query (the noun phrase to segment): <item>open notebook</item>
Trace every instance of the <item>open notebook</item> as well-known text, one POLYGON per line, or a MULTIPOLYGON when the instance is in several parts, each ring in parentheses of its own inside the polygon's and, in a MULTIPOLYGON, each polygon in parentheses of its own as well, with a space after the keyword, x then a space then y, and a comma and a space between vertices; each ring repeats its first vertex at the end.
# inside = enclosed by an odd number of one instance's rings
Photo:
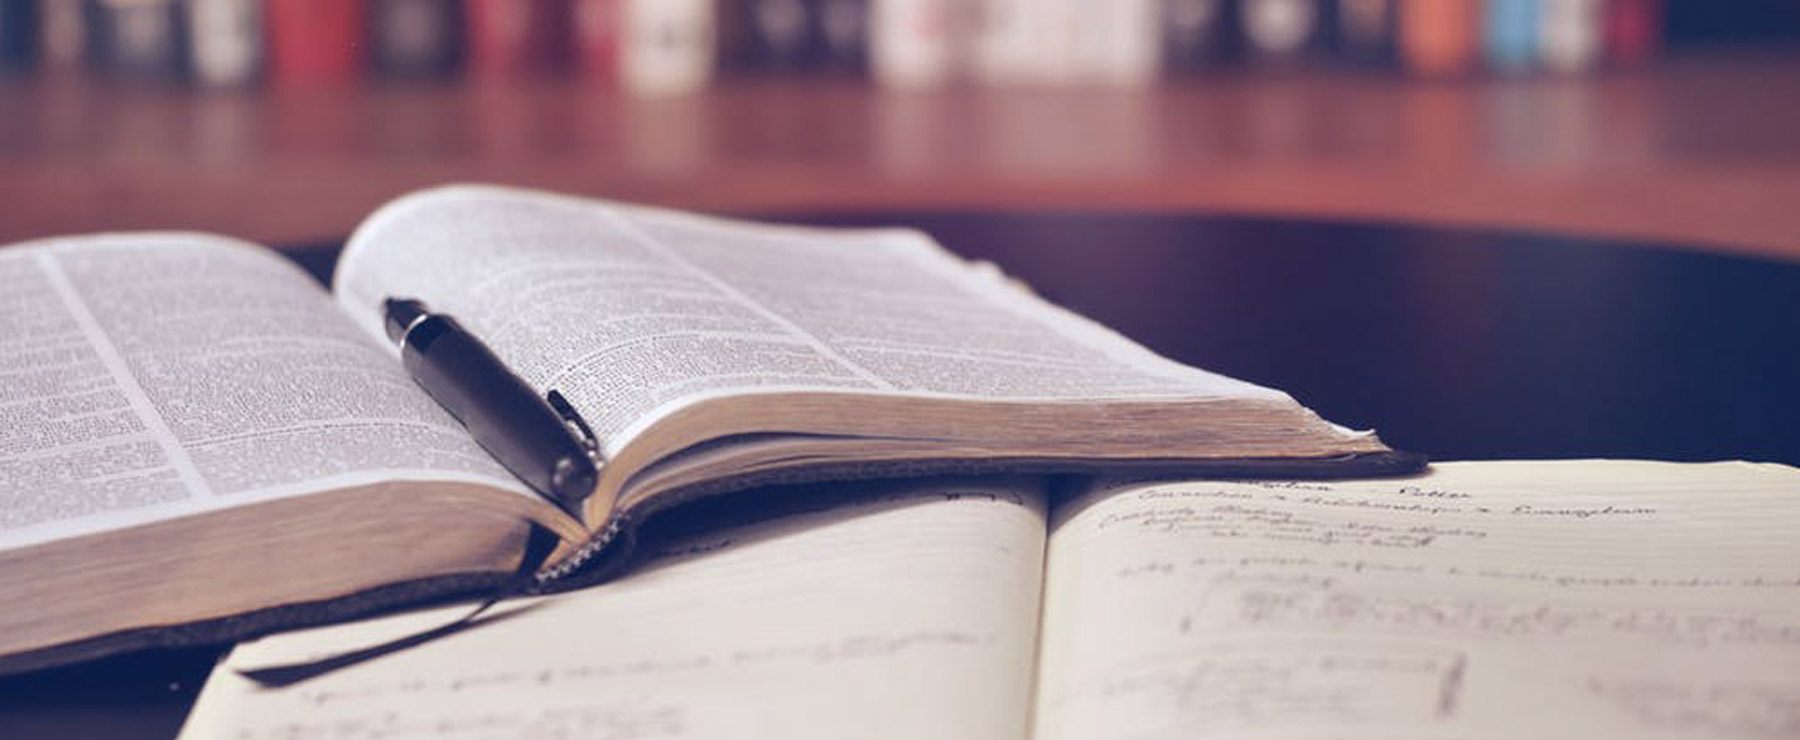
POLYGON ((1800 733, 1800 471, 1778 465, 1571 461, 1439 464, 1416 478, 1375 481, 1106 482, 1052 496, 1033 480, 887 485, 845 492, 841 506, 733 526, 670 532, 648 545, 654 558, 635 575, 591 590, 509 605, 486 623, 438 641, 282 689, 261 689, 235 671, 304 659, 450 620, 456 611, 424 612, 267 638, 239 646, 213 673, 183 731, 185 740, 576 737, 635 738, 1474 738, 1788 738, 1800 733))
POLYGON ((1192 474, 1355 475, 1415 470, 1420 460, 1324 421, 1283 393, 1175 363, 949 253, 915 230, 821 229, 751 223, 507 188, 458 185, 403 196, 372 214, 350 240, 328 293, 273 251, 226 237, 187 233, 109 234, 49 239, 0 250, 0 566, 0 603, 31 605, 0 613, 0 671, 20 670, 137 646, 229 640, 453 593, 491 591, 520 567, 529 531, 552 532, 561 543, 537 577, 543 591, 599 580, 628 557, 637 525, 680 503, 782 482, 891 478, 933 473, 1157 470, 1192 474), (537 393, 559 392, 592 430, 606 458, 596 488, 576 512, 541 499, 498 464, 407 375, 381 328, 384 298, 416 298, 461 320, 537 393))

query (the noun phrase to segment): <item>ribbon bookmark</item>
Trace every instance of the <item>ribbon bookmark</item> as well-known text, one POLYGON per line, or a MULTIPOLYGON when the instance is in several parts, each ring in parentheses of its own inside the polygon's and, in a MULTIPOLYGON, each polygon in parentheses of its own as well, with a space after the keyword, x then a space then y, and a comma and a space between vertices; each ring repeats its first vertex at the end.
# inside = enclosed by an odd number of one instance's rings
POLYGON ((529 593, 536 584, 535 575, 553 553, 561 538, 547 529, 533 523, 520 564, 513 574, 488 597, 463 616, 438 627, 321 658, 294 663, 235 670, 237 673, 266 688, 286 687, 348 667, 356 665, 475 627, 496 623, 523 613, 538 606, 532 605, 517 611, 481 618, 484 613, 502 600, 529 593))

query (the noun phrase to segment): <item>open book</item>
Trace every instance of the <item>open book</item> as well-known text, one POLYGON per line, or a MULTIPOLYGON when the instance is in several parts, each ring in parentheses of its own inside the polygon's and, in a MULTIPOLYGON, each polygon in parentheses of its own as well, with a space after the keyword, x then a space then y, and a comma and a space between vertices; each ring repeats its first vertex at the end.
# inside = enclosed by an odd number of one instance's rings
POLYGON ((703 528, 645 540, 653 560, 626 578, 586 591, 509 604, 487 622, 435 642, 282 689, 261 689, 236 671, 292 661, 442 622, 452 615, 429 611, 266 638, 239 646, 214 672, 184 728, 184 740, 322 740, 501 737, 1070 739, 1085 738, 1793 738, 1800 726, 1800 471, 1779 465, 1573 461, 1438 464, 1417 478, 1356 481, 1107 482, 1053 496, 1029 481, 887 486, 856 491, 842 507, 720 529, 703 528))
POLYGON ((330 295, 275 252, 222 237, 176 233, 105 235, 48 240, 0 249, 0 578, 0 616, 1 670, 15 670, 141 645, 229 639, 432 597, 495 588, 518 566, 529 531, 551 531, 563 542, 538 576, 545 591, 593 581, 625 558, 637 524, 678 503, 769 484, 959 472, 1147 471, 1225 474, 1343 475, 1406 471, 1420 464, 1374 438, 1328 424, 1282 393, 1177 364, 1035 297, 991 270, 963 262, 912 230, 827 230, 753 224, 518 190, 463 185, 413 194, 385 206, 358 228, 341 259, 330 295), (540 498, 501 467, 406 375, 382 331, 381 301, 403 295, 458 317, 538 392, 559 391, 595 431, 606 459, 594 494, 572 514, 540 498))

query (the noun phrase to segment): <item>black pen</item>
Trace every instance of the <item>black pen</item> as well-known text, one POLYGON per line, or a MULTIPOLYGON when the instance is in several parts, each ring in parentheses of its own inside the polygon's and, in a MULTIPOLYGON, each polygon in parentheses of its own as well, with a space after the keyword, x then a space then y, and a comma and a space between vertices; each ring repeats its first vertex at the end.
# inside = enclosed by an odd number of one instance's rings
POLYGON ((513 474, 554 503, 579 518, 581 504, 593 491, 598 481, 597 445, 589 428, 555 390, 541 397, 482 342, 449 315, 433 313, 421 301, 390 297, 384 301, 385 333, 400 346, 402 363, 416 382, 468 430, 477 443, 513 474))

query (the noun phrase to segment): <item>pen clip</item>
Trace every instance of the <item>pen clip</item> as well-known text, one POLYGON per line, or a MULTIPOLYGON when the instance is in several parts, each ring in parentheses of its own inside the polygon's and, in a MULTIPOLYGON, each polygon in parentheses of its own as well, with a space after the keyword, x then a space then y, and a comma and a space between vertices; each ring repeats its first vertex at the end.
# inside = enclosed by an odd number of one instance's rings
POLYGON ((545 398, 550 407, 560 416, 566 427, 579 438, 583 446, 597 463, 604 462, 597 436, 573 406, 559 391, 552 389, 546 393, 545 398))

